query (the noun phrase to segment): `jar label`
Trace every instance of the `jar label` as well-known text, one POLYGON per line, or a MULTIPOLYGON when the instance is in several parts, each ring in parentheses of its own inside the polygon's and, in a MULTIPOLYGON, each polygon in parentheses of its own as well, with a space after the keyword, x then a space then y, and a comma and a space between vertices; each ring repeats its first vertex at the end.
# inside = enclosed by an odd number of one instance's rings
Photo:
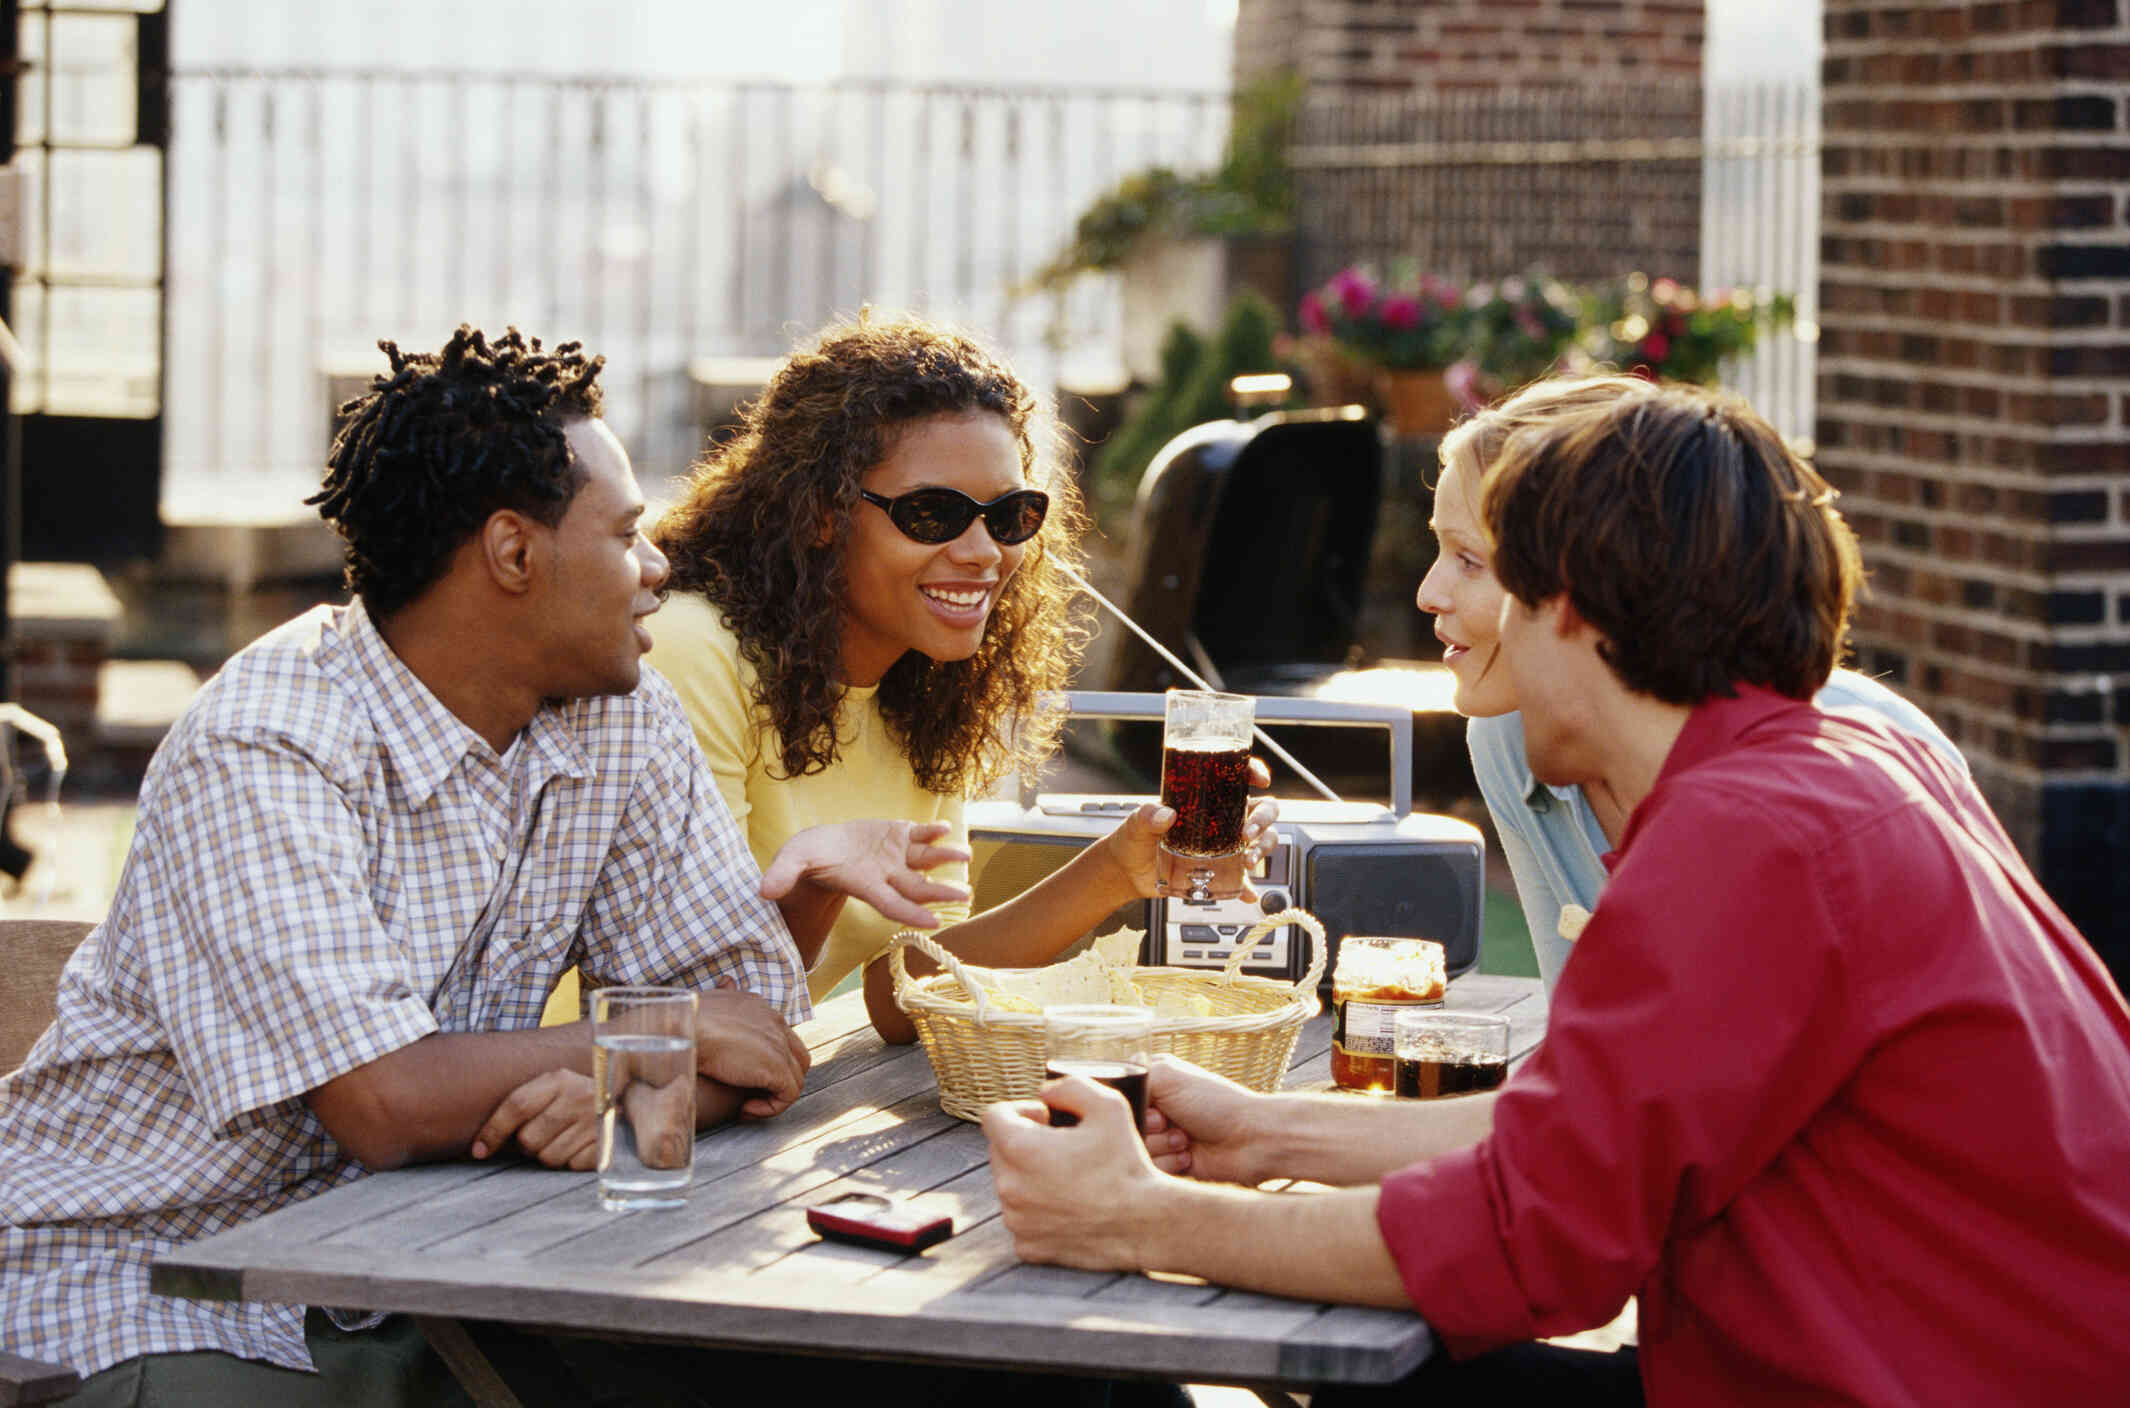
POLYGON ((1334 1042, 1350 1054, 1389 1057, 1395 1056, 1394 1035, 1395 1021, 1398 1014, 1417 1004, 1379 1004, 1348 1001, 1339 1005, 1334 1042))

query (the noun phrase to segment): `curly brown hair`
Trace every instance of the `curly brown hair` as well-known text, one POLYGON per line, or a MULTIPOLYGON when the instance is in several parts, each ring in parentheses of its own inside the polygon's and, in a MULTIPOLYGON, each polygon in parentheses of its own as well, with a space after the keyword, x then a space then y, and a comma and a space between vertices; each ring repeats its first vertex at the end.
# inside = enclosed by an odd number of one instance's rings
POLYGON ((739 429, 697 461, 682 499, 658 519, 649 535, 672 563, 668 589, 700 592, 715 606, 756 674, 753 701, 776 725, 785 777, 825 770, 837 757, 838 676, 847 581, 843 557, 864 474, 887 458, 901 429, 929 418, 987 412, 1003 417, 1019 445, 1024 475, 1051 497, 1048 517, 1002 590, 977 650, 969 659, 943 662, 907 651, 880 680, 876 702, 924 788, 940 795, 972 795, 1015 771, 1027 776, 1056 746, 1063 711, 1037 707, 1041 692, 1065 688, 1089 633, 1068 570, 1079 571, 1085 518, 1073 477, 1050 452, 1054 424, 1005 364, 966 335, 913 319, 880 319, 864 314, 829 326, 782 365, 759 397, 741 408, 739 429))

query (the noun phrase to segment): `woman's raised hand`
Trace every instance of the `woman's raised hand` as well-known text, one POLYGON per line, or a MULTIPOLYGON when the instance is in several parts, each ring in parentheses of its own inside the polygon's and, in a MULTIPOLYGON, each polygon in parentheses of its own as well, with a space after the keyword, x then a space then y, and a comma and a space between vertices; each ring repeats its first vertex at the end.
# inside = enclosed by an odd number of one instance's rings
POLYGON ((967 847, 942 842, 951 829, 947 823, 872 819, 820 825, 797 832, 781 847, 764 874, 760 892, 768 900, 782 900, 802 882, 861 900, 898 924, 928 930, 938 927, 939 920, 924 906, 965 901, 971 896, 968 887, 933 880, 925 873, 942 865, 971 858, 967 847))

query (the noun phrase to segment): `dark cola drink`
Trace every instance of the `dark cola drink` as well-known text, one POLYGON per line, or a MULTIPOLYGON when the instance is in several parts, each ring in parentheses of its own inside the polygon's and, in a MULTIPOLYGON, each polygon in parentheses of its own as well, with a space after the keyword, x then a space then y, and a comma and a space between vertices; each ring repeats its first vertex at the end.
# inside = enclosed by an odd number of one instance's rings
MULTIPOLYGON (((1147 1102, 1148 1071, 1145 1066, 1121 1061, 1069 1058, 1057 1058, 1046 1062, 1047 1077, 1055 1079, 1070 1075, 1078 1075, 1094 1080, 1123 1094, 1131 1108, 1134 1127, 1143 1129, 1147 1102)), ((1079 1116, 1052 1107, 1049 1122, 1054 1128, 1079 1124, 1079 1116)))
POLYGON ((1160 803, 1176 811, 1176 820, 1163 842, 1169 850, 1181 855, 1215 857, 1231 855, 1243 849, 1243 829, 1247 810, 1248 748, 1206 747, 1187 743, 1164 748, 1160 803))
POLYGON ((1495 1090, 1504 1083, 1507 1073, 1507 1060, 1475 1055, 1450 1055, 1445 1057, 1411 1058, 1401 1057, 1396 1060, 1395 1094, 1403 1098, 1427 1099, 1495 1090))

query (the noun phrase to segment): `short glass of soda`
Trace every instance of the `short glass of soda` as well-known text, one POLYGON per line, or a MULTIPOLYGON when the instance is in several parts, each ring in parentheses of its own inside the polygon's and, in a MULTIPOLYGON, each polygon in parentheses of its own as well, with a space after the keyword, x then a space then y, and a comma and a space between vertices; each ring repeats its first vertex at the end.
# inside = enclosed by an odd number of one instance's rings
POLYGON ((1397 1013, 1394 1030, 1395 1092, 1398 1097, 1428 1099, 1488 1091, 1498 1088, 1506 1079, 1510 1046, 1510 1022, 1503 1014, 1416 1009, 1397 1013))
MULTIPOLYGON (((1154 1012, 1144 1007, 1102 1004, 1062 1004, 1044 1009, 1046 1075, 1053 1080, 1070 1074, 1088 1077, 1123 1094, 1131 1108, 1134 1128, 1144 1128, 1154 1012)), ((1052 1107, 1049 1122, 1054 1126, 1077 1125, 1078 1116, 1052 1107)))

